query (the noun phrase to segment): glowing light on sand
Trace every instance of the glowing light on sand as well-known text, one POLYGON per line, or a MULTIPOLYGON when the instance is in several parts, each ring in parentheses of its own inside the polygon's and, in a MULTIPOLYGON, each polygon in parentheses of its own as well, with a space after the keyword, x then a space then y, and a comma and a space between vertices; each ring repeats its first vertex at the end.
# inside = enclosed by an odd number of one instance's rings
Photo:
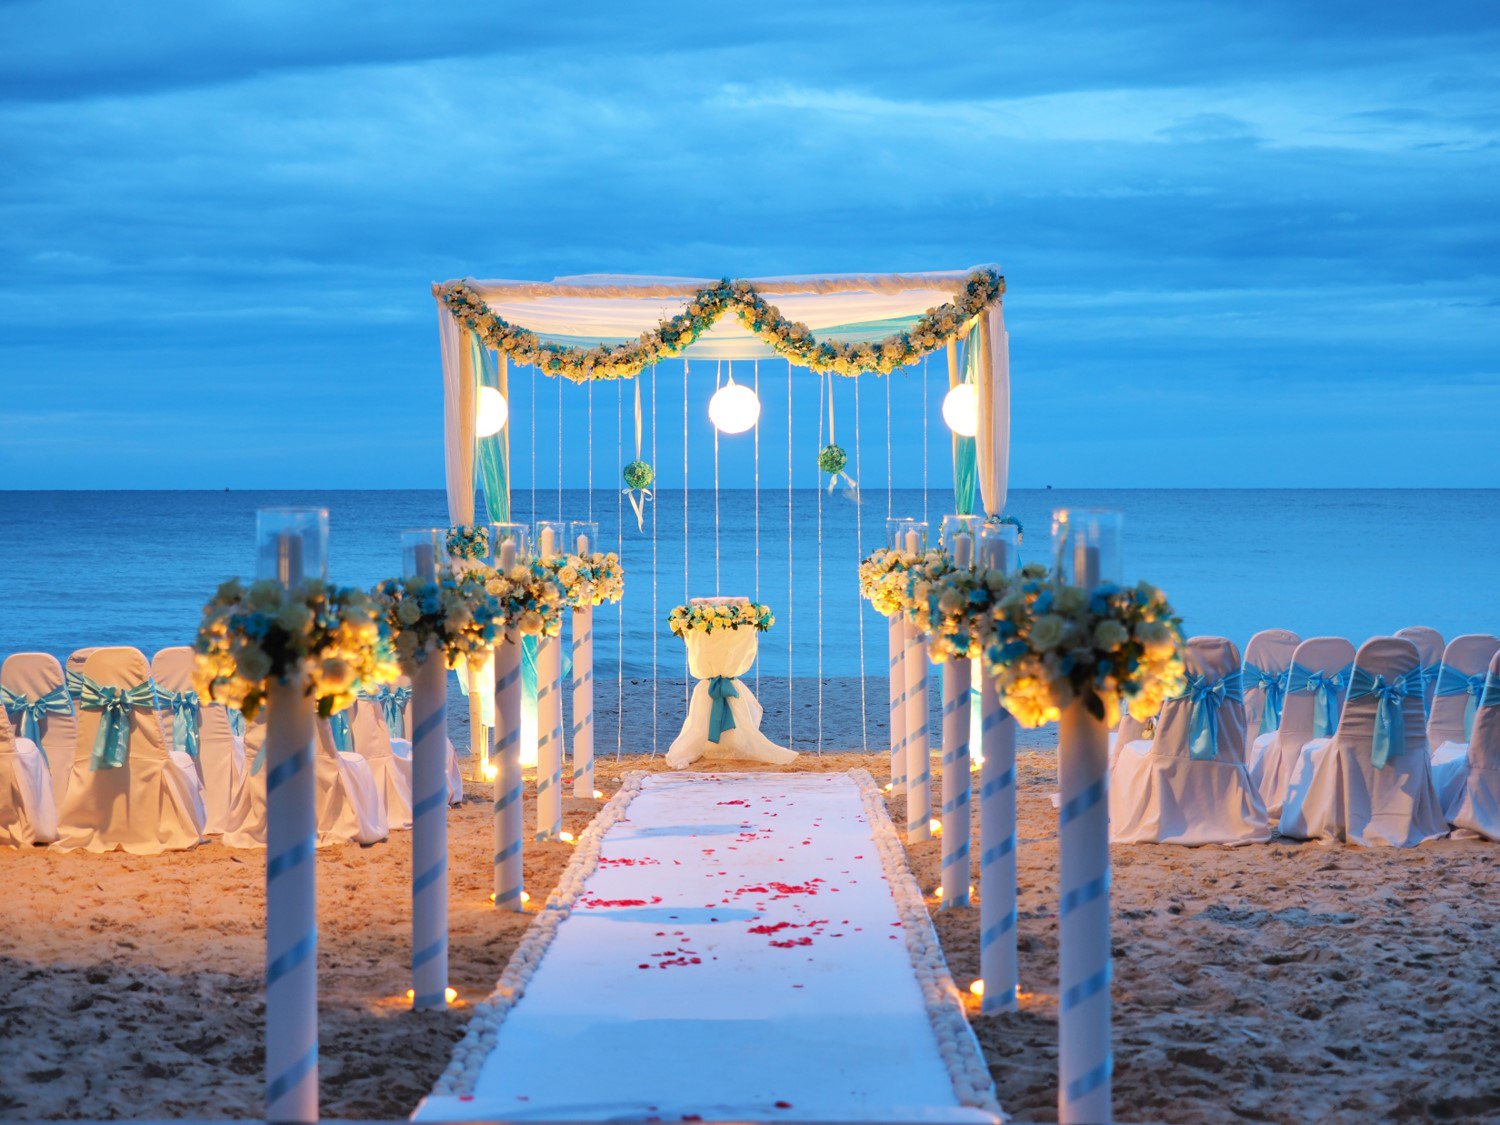
MULTIPOLYGON (((445 988, 445 998, 447 1003, 451 1004, 457 1001, 458 997, 457 990, 451 987, 445 988)), ((415 995, 414 990, 409 989, 405 992, 407 1001, 414 1001, 415 995)))
POLYGON ((483 779, 486 781, 494 781, 497 775, 497 767, 493 761, 484 764, 482 768, 483 779))
POLYGON ((984 997, 985 987, 983 979, 975 979, 969 986, 969 991, 975 998, 980 998, 984 997))
POLYGON ((931 834, 935 837, 941 836, 942 832, 942 821, 936 818, 930 819, 929 827, 931 834))
POLYGON ((576 839, 573 833, 566 831, 559 832, 559 838, 563 843, 572 844, 576 843, 576 839))
POLYGON ((593 792, 593 798, 597 800, 603 799, 605 795, 602 790, 596 789, 593 792))

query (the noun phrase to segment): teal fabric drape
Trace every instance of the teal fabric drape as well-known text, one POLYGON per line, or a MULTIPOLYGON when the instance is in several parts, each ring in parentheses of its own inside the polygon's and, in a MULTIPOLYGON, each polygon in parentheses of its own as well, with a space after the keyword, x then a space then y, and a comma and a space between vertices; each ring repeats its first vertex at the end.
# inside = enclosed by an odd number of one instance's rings
MULTIPOLYGON (((492 436, 476 438, 475 468, 480 481, 490 522, 510 522, 511 516, 507 420, 506 426, 492 436)), ((501 385, 496 353, 482 345, 474 333, 466 333, 472 351, 473 368, 478 375, 480 386, 495 388, 508 396, 508 388, 501 385)))
MULTIPOLYGON (((977 438, 954 435, 952 439, 955 514, 970 515, 975 513, 977 489, 977 438)), ((960 359, 961 381, 977 387, 978 374, 977 367, 981 357, 975 329, 962 341, 960 359)))

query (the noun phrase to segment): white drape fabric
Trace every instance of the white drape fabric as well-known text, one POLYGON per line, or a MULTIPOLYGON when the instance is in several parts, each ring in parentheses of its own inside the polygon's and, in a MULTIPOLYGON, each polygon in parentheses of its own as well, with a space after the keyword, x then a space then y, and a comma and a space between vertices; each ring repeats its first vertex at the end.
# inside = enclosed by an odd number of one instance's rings
MULTIPOLYGON (((1431 777, 1421 695, 1413 692, 1401 701, 1405 748, 1379 769, 1371 761, 1380 699, 1372 695, 1345 700, 1334 736, 1309 742, 1288 787, 1279 826, 1283 836, 1371 846, 1409 847, 1447 834, 1448 830, 1431 777)), ((1405 677, 1420 665, 1418 651, 1413 642, 1396 636, 1369 640, 1359 649, 1355 666, 1390 683, 1405 677)))
POLYGON ((51 777, 40 751, 31 740, 16 737, 4 711, 0 708, 0 846, 26 847, 56 841, 58 833, 57 815, 53 797, 51 777))
MULTIPOLYGON (((102 713, 80 709, 77 724, 77 742, 66 796, 59 809, 59 848, 100 852, 118 849, 134 854, 150 854, 193 847, 202 839, 204 823, 198 779, 189 759, 186 770, 168 747, 154 710, 144 706, 129 712, 129 745, 126 763, 121 768, 90 770, 90 760, 102 713)), ((130 688, 150 680, 150 669, 143 655, 131 647, 95 648, 83 663, 82 674, 104 687, 130 688)))
MULTIPOLYGON (((243 743, 233 733, 226 708, 219 704, 201 704, 199 712, 199 751, 194 767, 201 782, 205 812, 205 832, 210 835, 222 834, 226 828, 235 793, 241 784, 245 768, 243 743)), ((192 692, 193 651, 184 645, 160 650, 152 659, 152 674, 159 688, 172 693, 192 692)), ((158 711, 158 718, 168 745, 173 744, 175 716, 170 710, 158 711)))
MULTIPOLYGON (((18 653, 7 657, 0 667, 0 686, 34 700, 65 686, 63 668, 55 657, 46 653, 18 653)), ((51 777, 53 799, 59 805, 65 796, 70 775, 76 741, 76 713, 48 713, 39 720, 40 749, 44 755, 51 777)))
POLYGON ((442 302, 437 302, 444 392, 444 439, 448 511, 450 523, 454 525, 469 525, 473 523, 475 510, 474 466, 477 390, 471 352, 466 336, 442 302))
MULTIPOLYGON (((1444 815, 1449 824, 1461 832, 1471 832, 1500 842, 1500 705, 1478 707, 1474 720, 1471 741, 1464 747, 1456 768, 1445 768, 1440 793, 1444 794, 1444 815)), ((1488 676, 1500 681, 1500 654, 1496 654, 1488 665, 1488 676)), ((1439 773, 1439 762, 1433 764, 1434 775, 1439 773)))
POLYGON ((996 516, 1004 513, 1007 499, 1010 433, 1010 372, 1008 334, 1004 326, 1003 302, 997 302, 987 313, 980 329, 985 361, 980 370, 988 375, 988 387, 981 387, 979 440, 976 444, 976 469, 985 515, 996 516))
MULTIPOLYGON (((1227 696, 1218 705, 1217 756, 1195 760, 1190 756, 1192 703, 1184 698, 1163 703, 1154 739, 1133 741, 1118 748, 1109 785, 1110 835, 1112 843, 1241 844, 1268 841, 1270 834, 1265 808, 1244 766, 1245 725, 1243 704, 1227 696)), ((1185 647, 1186 671, 1216 683, 1239 673, 1241 661, 1236 645, 1223 637, 1193 637, 1185 647)))
MULTIPOLYGON (((413 821, 411 760, 409 754, 399 757, 395 754, 391 737, 378 704, 362 699, 356 701, 350 713, 349 720, 355 751, 368 763, 385 818, 389 830, 410 830, 413 821)), ((410 745, 403 741, 403 749, 410 745)))
MULTIPOLYGON (((1280 815, 1288 785, 1304 747, 1314 739, 1317 701, 1311 692, 1289 691, 1284 699, 1282 717, 1277 730, 1256 740, 1250 755, 1250 775, 1272 819, 1280 815)), ((1345 672, 1344 685, 1333 696, 1336 708, 1341 706, 1347 682, 1347 670, 1354 660, 1356 650, 1348 640, 1336 637, 1316 637, 1302 641, 1294 652, 1292 661, 1307 672, 1320 672, 1326 675, 1345 672)))
POLYGON ((798 754, 771 741, 759 729, 763 709, 742 678, 753 666, 758 650, 758 634, 752 626, 716 630, 712 632, 692 631, 686 637, 690 674, 699 681, 693 689, 687 716, 665 759, 673 769, 683 769, 701 759, 744 759, 779 765, 789 764, 798 754), (714 677, 733 677, 737 696, 727 701, 735 723, 734 729, 722 732, 717 744, 708 739, 713 701, 709 694, 709 680, 714 677))

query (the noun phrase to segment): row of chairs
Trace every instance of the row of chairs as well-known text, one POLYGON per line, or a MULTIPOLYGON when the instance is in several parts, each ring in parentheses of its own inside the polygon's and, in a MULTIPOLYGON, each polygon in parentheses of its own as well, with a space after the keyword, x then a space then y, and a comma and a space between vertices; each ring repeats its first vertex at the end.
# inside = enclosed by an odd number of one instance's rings
MULTIPOLYGON (((191 847, 214 834, 233 847, 265 847, 264 718, 246 727, 236 711, 199 702, 192 686, 193 653, 186 647, 165 648, 149 663, 136 648, 113 647, 78 650, 63 666, 50 654, 17 653, 0 664, 0 843, 145 854, 191 847)), ((401 693, 362 697, 334 723, 318 721, 315 755, 320 845, 349 842, 372 843, 411 824, 411 765, 401 693)), ((462 800, 462 781, 452 743, 448 746, 449 800, 462 800)))
POLYGON ((1237 647, 1224 638, 1196 637, 1187 645, 1188 690, 1165 704, 1150 733, 1128 718, 1114 737, 1111 752, 1111 838, 1117 842, 1248 843, 1270 839, 1273 818, 1283 836, 1379 846, 1411 846, 1457 829, 1500 841, 1500 639, 1486 634, 1464 635, 1447 644, 1431 629, 1416 628, 1366 642, 1358 651, 1343 637, 1300 638, 1285 630, 1269 630, 1253 636, 1242 663, 1237 647))

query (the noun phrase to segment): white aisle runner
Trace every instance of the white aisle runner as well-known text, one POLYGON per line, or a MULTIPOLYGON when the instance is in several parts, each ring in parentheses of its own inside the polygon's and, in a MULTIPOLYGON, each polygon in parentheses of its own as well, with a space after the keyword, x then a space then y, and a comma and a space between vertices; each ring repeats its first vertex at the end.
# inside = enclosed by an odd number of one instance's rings
POLYGON ((479 1007, 449 1069, 413 1117, 430 1121, 537 1119, 607 1120, 992 1121, 998 1117, 993 1091, 902 849, 869 774, 634 774, 590 827, 570 868, 486 1003, 479 1007))

